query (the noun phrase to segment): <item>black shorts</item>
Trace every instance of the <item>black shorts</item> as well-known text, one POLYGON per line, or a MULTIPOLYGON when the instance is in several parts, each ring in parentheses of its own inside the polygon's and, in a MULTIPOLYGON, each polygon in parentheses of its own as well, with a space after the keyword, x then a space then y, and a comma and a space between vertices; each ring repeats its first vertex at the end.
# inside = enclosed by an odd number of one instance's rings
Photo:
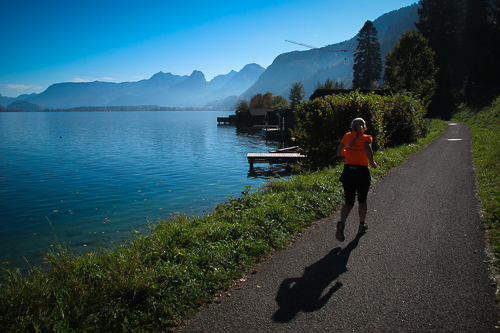
POLYGON ((371 175, 368 166, 352 165, 345 165, 343 172, 339 180, 342 182, 344 189, 345 200, 348 205, 353 206, 356 198, 357 193, 359 203, 366 203, 367 199, 367 196, 371 182, 371 175))

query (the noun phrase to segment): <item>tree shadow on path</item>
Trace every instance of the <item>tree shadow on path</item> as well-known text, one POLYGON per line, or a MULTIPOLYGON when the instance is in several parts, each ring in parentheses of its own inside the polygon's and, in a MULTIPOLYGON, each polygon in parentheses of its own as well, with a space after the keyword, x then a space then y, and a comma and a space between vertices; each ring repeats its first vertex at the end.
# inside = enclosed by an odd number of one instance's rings
POLYGON ((342 282, 337 282, 324 294, 329 285, 341 275, 347 271, 347 264, 350 254, 357 246, 363 234, 358 234, 343 250, 339 247, 332 250, 323 258, 310 266, 305 268, 303 276, 299 278, 286 278, 281 284, 275 300, 278 304, 279 308, 273 315, 274 322, 285 323, 291 321, 300 311, 311 312, 318 310, 324 306, 335 292, 342 287, 342 282))

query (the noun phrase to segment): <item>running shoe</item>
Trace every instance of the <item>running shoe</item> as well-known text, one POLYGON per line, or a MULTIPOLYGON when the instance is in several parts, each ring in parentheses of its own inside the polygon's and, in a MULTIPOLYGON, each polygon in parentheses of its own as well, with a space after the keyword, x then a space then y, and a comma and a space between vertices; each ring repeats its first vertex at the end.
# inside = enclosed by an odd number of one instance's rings
POLYGON ((336 235, 336 239, 341 242, 345 240, 344 232, 345 226, 345 221, 339 221, 337 224, 336 235))
POLYGON ((359 226, 358 233, 363 234, 361 233, 365 233, 368 228, 369 227, 365 224, 360 224, 359 226))

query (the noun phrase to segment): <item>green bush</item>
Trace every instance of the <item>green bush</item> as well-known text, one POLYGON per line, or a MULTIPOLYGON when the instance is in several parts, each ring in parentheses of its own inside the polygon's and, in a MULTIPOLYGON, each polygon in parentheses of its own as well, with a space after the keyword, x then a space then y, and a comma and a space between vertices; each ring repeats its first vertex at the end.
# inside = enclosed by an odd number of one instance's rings
POLYGON ((384 113, 385 133, 385 147, 394 147, 403 144, 414 142, 425 135, 428 127, 428 124, 425 118, 426 112, 419 100, 415 99, 411 94, 405 93, 399 93, 388 97, 387 102, 386 109, 384 113))
POLYGON ((368 128, 366 133, 372 135, 374 142, 373 146, 374 150, 386 147, 392 147, 400 144, 413 142, 425 134, 426 123, 424 117, 426 112, 419 100, 414 98, 408 93, 399 93, 388 96, 381 96, 374 93, 364 94, 357 91, 347 94, 340 94, 317 99, 303 103, 295 112, 298 126, 292 131, 294 140, 304 149, 304 153, 310 158, 306 165, 311 168, 322 168, 335 163, 336 149, 344 134, 349 131, 351 122, 354 118, 361 117, 365 120, 368 128))

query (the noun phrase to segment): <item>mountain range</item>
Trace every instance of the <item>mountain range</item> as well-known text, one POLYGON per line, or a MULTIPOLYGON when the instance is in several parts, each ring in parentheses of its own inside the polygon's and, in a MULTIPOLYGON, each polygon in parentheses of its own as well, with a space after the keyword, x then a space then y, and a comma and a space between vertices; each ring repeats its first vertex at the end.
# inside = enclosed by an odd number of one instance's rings
MULTIPOLYGON (((13 98, 0 96, 0 105, 7 107, 10 103, 21 100, 37 105, 42 109, 66 109, 85 106, 103 107, 108 106, 127 106, 154 105, 174 107, 192 107, 220 109, 232 109, 237 99, 248 99, 256 94, 269 92, 288 98, 291 85, 295 82, 302 82, 307 97, 313 93, 316 85, 325 82, 328 78, 334 81, 343 82, 347 88, 351 85, 352 79, 353 51, 342 52, 341 50, 354 50, 357 44, 355 36, 349 40, 317 49, 290 52, 279 55, 266 70, 258 64, 248 64, 238 72, 234 71, 224 75, 220 75, 207 82, 203 73, 195 69, 190 76, 182 76, 169 73, 158 72, 148 79, 135 82, 112 83, 99 81, 78 83, 67 82, 53 84, 40 94, 24 95, 13 98)), ((382 56, 392 49, 403 32, 414 27, 413 22, 418 21, 418 13, 419 3, 384 14, 373 22, 378 32, 382 56)))
POLYGON ((223 99, 231 95, 239 95, 253 84, 264 70, 261 66, 254 64, 248 64, 239 72, 232 71, 226 75, 219 75, 209 82, 207 82, 203 73, 195 70, 188 76, 182 76, 159 72, 153 75, 150 79, 133 82, 116 83, 104 82, 60 83, 51 85, 43 92, 34 96, 29 96, 23 100, 38 105, 43 109, 47 108, 56 109, 65 109, 83 106, 133 106, 146 105, 202 107, 211 101, 223 99))

